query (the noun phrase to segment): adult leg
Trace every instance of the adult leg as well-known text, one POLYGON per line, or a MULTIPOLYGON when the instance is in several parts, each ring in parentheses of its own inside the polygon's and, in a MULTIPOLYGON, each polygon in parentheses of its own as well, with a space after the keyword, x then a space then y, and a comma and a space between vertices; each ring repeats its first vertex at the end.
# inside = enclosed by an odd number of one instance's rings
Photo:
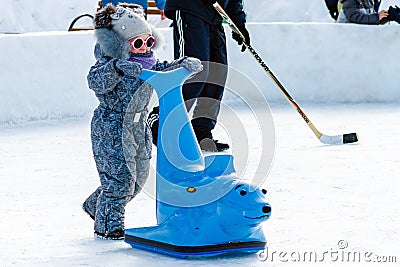
POLYGON ((209 74, 207 78, 208 83, 205 84, 197 100, 197 104, 194 110, 192 124, 195 128, 199 129, 198 133, 198 140, 202 140, 204 138, 212 138, 211 131, 214 129, 220 109, 220 105, 223 95, 227 74, 227 62, 226 39, 222 25, 209 25, 210 45, 210 55, 209 74))
MULTIPOLYGON (((192 108, 197 98, 201 95, 208 77, 209 69, 208 69, 210 58, 210 34, 209 29, 210 25, 205 21, 198 17, 181 11, 176 11, 176 15, 173 22, 174 44, 174 58, 180 58, 184 56, 195 57, 201 60, 204 66, 204 70, 193 79, 187 81, 183 86, 182 94, 188 111, 192 108)), ((212 119, 208 117, 206 113, 202 114, 198 114, 198 116, 204 115, 202 118, 203 123, 199 124, 192 124, 196 136, 199 141, 206 137, 212 138, 210 127, 213 128, 215 124, 212 119)), ((208 108, 205 104, 203 111, 208 111, 208 108)))
POLYGON ((228 71, 227 66, 226 37, 222 25, 210 25, 209 29, 210 35, 210 64, 209 64, 207 81, 200 94, 193 112, 192 126, 197 129, 196 133, 201 149, 211 151, 223 151, 229 148, 229 144, 221 143, 214 139, 211 132, 215 127, 219 113, 228 71))

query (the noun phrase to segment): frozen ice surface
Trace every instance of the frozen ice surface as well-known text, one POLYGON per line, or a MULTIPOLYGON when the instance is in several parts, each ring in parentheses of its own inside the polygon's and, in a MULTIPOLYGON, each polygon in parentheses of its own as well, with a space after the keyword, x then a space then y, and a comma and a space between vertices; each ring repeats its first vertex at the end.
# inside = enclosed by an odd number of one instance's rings
MULTIPOLYGON (((360 143, 337 146, 330 146, 320 143, 295 111, 287 104, 276 104, 271 106, 275 126, 276 146, 272 167, 263 187, 268 189, 269 199, 273 209, 272 216, 263 226, 268 239, 268 258, 263 262, 255 255, 237 255, 189 260, 180 260, 134 249, 122 241, 94 240, 93 235, 93 222, 81 209, 80 204, 98 184, 98 178, 91 152, 90 137, 90 118, 39 122, 12 127, 0 127, 0 227, 2 231, 0 239, 1 266, 249 266, 310 266, 308 261, 295 262, 297 256, 313 252, 318 256, 318 262, 312 266, 342 266, 341 258, 342 252, 360 253, 362 262, 345 261, 347 265, 364 266, 364 253, 371 253, 369 267, 380 258, 374 256, 397 256, 397 263, 400 259, 398 243, 400 239, 399 181, 400 165, 400 108, 394 104, 306 104, 301 106, 319 130, 326 134, 334 135, 356 131, 360 137, 360 143), (343 249, 338 248, 344 244, 348 246, 343 249)), ((126 207, 126 228, 154 225, 155 221, 155 202, 148 194, 142 193, 126 207)), ((261 147, 253 142, 249 149, 256 152, 261 147)), ((257 126, 249 124, 250 134, 257 131, 257 126)), ((248 115, 244 110, 239 116, 245 119, 248 115)), ((255 162, 249 164, 249 169, 257 167, 255 162)), ((224 134, 219 127, 216 136, 224 134)))

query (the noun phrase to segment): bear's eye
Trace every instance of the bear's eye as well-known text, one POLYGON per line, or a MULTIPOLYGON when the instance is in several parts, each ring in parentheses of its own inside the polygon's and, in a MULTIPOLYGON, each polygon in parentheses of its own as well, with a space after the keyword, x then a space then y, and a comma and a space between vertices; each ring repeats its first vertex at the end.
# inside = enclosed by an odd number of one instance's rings
POLYGON ((240 191, 240 195, 243 196, 245 196, 247 193, 247 191, 243 189, 240 191))

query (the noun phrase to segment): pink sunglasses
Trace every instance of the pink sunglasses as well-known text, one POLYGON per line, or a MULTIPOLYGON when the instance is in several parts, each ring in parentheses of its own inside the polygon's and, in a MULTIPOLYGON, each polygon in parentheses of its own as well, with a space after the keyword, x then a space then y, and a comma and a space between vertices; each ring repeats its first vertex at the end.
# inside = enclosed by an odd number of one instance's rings
POLYGON ((156 38, 153 36, 149 36, 145 39, 144 39, 140 37, 135 38, 134 40, 130 42, 131 46, 136 50, 138 50, 142 48, 142 47, 146 45, 147 48, 149 48, 153 47, 156 42, 156 38))

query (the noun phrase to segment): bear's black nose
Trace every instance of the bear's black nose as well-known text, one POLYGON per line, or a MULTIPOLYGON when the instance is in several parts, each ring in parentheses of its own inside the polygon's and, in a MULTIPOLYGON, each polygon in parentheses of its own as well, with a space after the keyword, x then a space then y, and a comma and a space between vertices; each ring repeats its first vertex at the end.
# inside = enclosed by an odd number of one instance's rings
POLYGON ((265 213, 270 213, 271 211, 271 207, 269 205, 265 205, 264 207, 263 205, 262 211, 265 213))

